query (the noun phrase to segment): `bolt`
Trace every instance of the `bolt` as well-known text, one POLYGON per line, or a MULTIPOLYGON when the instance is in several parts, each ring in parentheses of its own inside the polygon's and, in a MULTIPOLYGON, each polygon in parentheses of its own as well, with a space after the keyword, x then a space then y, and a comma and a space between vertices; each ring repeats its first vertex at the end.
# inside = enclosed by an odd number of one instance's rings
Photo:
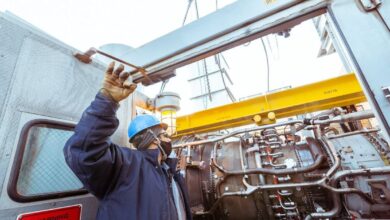
POLYGON ((253 121, 256 123, 260 123, 262 118, 260 115, 256 115, 253 117, 253 121))
POLYGON ((268 119, 271 120, 275 120, 276 116, 274 112, 269 112, 267 115, 268 119))

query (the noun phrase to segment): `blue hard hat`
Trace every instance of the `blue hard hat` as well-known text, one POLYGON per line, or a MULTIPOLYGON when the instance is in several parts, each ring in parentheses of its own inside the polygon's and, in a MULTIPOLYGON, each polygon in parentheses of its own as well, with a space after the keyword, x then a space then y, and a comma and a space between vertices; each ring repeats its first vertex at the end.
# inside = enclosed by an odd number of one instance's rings
POLYGON ((139 115, 134 118, 129 125, 128 130, 128 136, 131 142, 134 137, 141 132, 149 128, 153 127, 157 125, 160 125, 163 129, 167 129, 167 124, 163 123, 160 122, 155 116, 146 114, 142 114, 144 115, 139 115))

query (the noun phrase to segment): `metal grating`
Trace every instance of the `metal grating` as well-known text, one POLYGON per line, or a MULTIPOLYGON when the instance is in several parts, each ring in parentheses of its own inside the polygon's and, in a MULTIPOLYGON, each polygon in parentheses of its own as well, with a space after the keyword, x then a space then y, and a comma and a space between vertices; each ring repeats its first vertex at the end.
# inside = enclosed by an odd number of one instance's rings
POLYGON ((74 74, 74 68, 75 62, 73 58, 62 51, 61 48, 50 45, 49 42, 40 42, 39 38, 31 37, 25 40, 21 51, 16 69, 17 76, 14 85, 14 90, 18 95, 17 100, 20 109, 34 113, 41 112, 53 117, 58 117, 60 112, 65 119, 73 119, 79 116, 81 111, 88 103, 84 102, 86 95, 90 95, 89 99, 94 98, 89 91, 90 87, 84 85, 82 77, 85 75, 74 74), (86 88, 82 91, 80 88, 86 88), (70 94, 69 91, 75 91, 70 94))
POLYGON ((29 131, 24 153, 22 164, 17 185, 17 189, 18 193, 24 196, 40 195, 44 194, 69 191, 81 189, 83 185, 73 173, 67 165, 64 158, 63 151, 63 147, 68 139, 73 133, 72 131, 43 127, 34 126, 29 131))
MULTIPOLYGON (((19 130, 27 121, 20 119, 23 114, 28 120, 38 118, 48 118, 77 122, 85 109, 90 104, 101 85, 101 81, 104 75, 105 66, 95 61, 90 64, 85 64, 78 61, 72 56, 77 50, 53 38, 13 15, 4 14, 0 12, 0 127, 0 171, 9 169, 10 161, 13 156, 14 149, 19 134, 19 130)), ((127 141, 126 129, 128 120, 131 113, 125 100, 118 111, 118 118, 122 121, 119 129, 112 137, 114 142, 124 145, 127 141)), ((0 172, 0 189, 5 183, 7 172, 0 172)))
POLYGON ((17 61, 20 49, 24 39, 29 32, 19 28, 8 21, 0 17, 0 74, 1 78, 0 83, 0 123, 2 120, 5 106, 4 104, 13 75, 15 66, 17 61))

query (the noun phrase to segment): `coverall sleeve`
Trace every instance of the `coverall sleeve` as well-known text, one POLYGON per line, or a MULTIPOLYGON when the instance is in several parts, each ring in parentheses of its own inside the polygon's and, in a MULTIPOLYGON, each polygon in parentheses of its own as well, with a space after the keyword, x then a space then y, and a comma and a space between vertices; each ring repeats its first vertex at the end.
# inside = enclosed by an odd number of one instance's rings
POLYGON ((103 198, 117 183, 124 163, 129 166, 132 161, 133 154, 127 155, 125 160, 123 149, 110 141, 110 136, 114 133, 120 123, 116 117, 116 111, 119 105, 105 97, 99 93, 91 104, 84 112, 79 122, 75 128, 75 132, 67 142, 64 148, 64 153, 66 161, 69 166, 84 185, 87 190, 99 198, 103 198))

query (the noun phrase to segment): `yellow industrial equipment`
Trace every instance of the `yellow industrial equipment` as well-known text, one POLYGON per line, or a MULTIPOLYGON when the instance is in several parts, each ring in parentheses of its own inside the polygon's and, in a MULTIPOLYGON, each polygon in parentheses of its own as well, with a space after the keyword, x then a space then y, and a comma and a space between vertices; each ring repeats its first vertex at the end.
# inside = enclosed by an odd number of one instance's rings
POLYGON ((177 136, 187 135, 193 133, 199 133, 212 131, 256 123, 258 125, 271 123, 275 122, 276 118, 283 118, 320 110, 328 109, 333 107, 344 106, 364 102, 366 99, 354 73, 350 73, 345 75, 282 91, 270 93, 243 101, 216 107, 177 118, 177 136))

